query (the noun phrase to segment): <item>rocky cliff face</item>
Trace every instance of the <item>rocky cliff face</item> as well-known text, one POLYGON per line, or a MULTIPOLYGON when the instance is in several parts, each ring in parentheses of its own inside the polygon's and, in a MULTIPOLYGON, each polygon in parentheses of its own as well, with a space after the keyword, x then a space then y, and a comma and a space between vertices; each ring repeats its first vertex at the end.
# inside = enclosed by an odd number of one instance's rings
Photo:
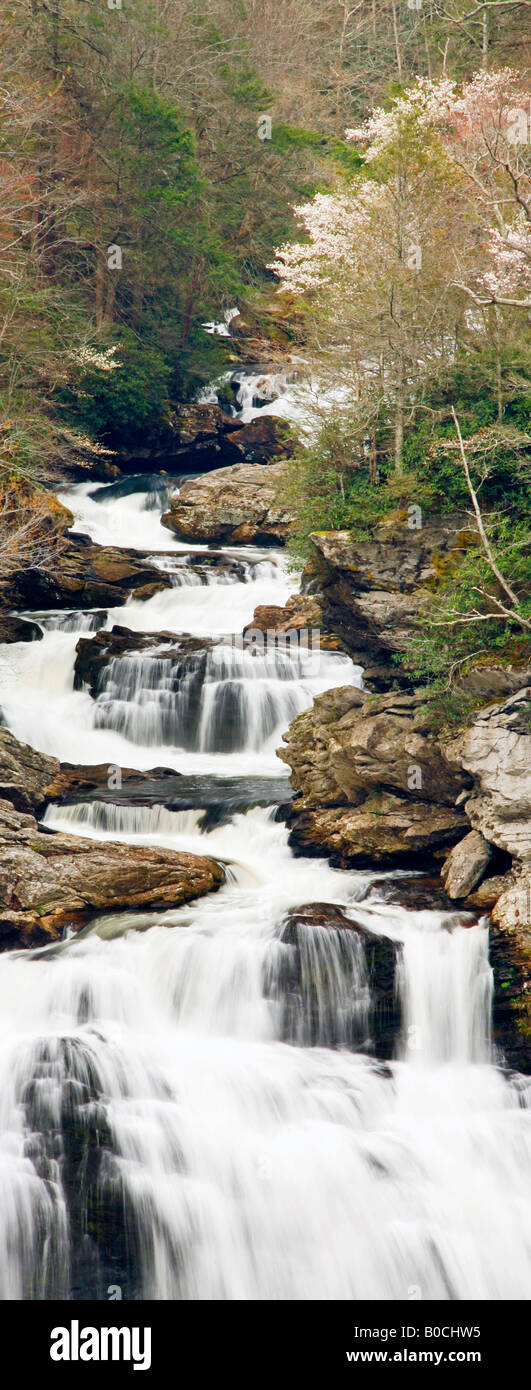
POLYGON ((381 524, 370 541, 356 542, 350 532, 319 532, 312 536, 313 554, 305 572, 305 587, 320 592, 325 624, 340 637, 355 661, 365 667, 365 682, 369 688, 385 691, 392 685, 408 687, 412 681, 393 657, 408 650, 415 619, 426 601, 426 590, 461 557, 469 536, 469 521, 461 515, 424 522, 420 530, 409 529, 408 521, 416 519, 405 516, 394 516, 388 525, 381 524))

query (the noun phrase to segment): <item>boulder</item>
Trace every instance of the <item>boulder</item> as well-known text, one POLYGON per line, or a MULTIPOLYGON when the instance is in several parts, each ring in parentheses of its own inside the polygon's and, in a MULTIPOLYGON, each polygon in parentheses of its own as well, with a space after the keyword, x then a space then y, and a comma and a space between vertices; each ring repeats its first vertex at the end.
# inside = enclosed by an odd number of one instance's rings
MULTIPOLYGON (((277 755, 292 768, 291 781, 300 799, 294 804, 302 809, 327 805, 360 805, 368 795, 379 790, 398 794, 406 801, 430 802, 452 808, 467 781, 466 774, 448 765, 439 742, 426 733, 422 695, 398 692, 376 697, 349 686, 329 691, 315 699, 312 709, 298 716, 284 737, 286 745, 277 755)), ((464 822, 463 814, 456 814, 456 825, 464 822)))
POLYGON ((0 644, 35 641, 42 638, 42 630, 35 622, 10 614, 0 612, 0 644))
POLYGON ((74 836, 42 831, 33 816, 17 810, 8 801, 0 801, 0 942, 4 947, 38 945, 58 938, 66 927, 81 926, 97 913, 131 909, 176 907, 221 886, 225 872, 218 863, 206 857, 110 842, 103 843, 74 836))
POLYGON ((180 406, 171 412, 171 424, 174 437, 181 448, 189 448, 199 444, 212 441, 228 433, 235 433, 243 428, 242 422, 215 403, 189 403, 180 406))
POLYGON ((452 899, 466 898, 480 883, 484 877, 493 853, 492 848, 479 832, 472 830, 451 850, 441 870, 441 876, 446 893, 452 899))
POLYGON ((342 650, 342 643, 336 635, 325 630, 321 604, 315 595, 296 594, 289 598, 284 607, 273 605, 259 605, 255 610, 252 621, 244 628, 244 636, 256 631, 265 634, 272 631, 288 635, 293 640, 298 636, 300 640, 312 642, 312 633, 318 632, 321 650, 342 650))
POLYGON ((286 507, 277 499, 285 477, 285 465, 279 463, 259 468, 249 464, 227 469, 185 482, 179 493, 172 497, 170 511, 162 516, 162 524, 184 540, 218 542, 236 544, 284 544, 292 529, 293 519, 286 507))
POLYGON ((8 729, 0 727, 0 798, 4 801, 9 801, 16 810, 26 812, 42 809, 48 800, 47 790, 48 784, 59 774, 60 766, 58 759, 38 752, 25 743, 20 743, 8 729))
POLYGON ((502 894, 515 883, 515 873, 510 869, 504 874, 493 874, 482 880, 476 888, 466 896, 466 904, 472 908, 477 908, 484 912, 488 912, 495 907, 502 894))
POLYGON ((121 606, 131 594, 151 584, 151 593, 171 587, 171 577, 142 558, 136 551, 95 545, 85 536, 72 533, 54 560, 53 570, 29 569, 13 578, 9 586, 9 601, 11 606, 27 609, 74 609, 121 606))
POLYGON ((228 435, 235 436, 240 426, 240 421, 215 403, 203 403, 193 402, 176 406, 169 414, 165 436, 156 443, 137 445, 132 449, 120 449, 117 454, 117 460, 123 473, 132 474, 163 467, 165 473, 184 474, 189 472, 198 473, 224 466, 237 460, 239 456, 228 435))
POLYGON ((263 415, 246 424, 235 415, 229 413, 216 403, 190 403, 171 410, 166 438, 156 445, 137 446, 134 450, 120 450, 116 456, 121 469, 127 473, 143 471, 146 467, 163 466, 164 470, 174 474, 201 473, 222 468, 234 463, 267 464, 272 458, 285 457, 293 451, 294 446, 285 420, 269 415, 263 415))
POLYGON ((237 433, 227 435, 227 439, 235 450, 239 461, 250 463, 267 465, 273 458, 286 458, 294 452, 295 445, 285 421, 271 415, 263 415, 243 425, 239 422, 240 427, 237 433))
POLYGON ((492 920, 506 933, 514 937, 520 944, 524 953, 528 955, 531 951, 531 873, 527 869, 520 874, 514 874, 512 881, 504 885, 502 891, 497 900, 492 912, 492 920))

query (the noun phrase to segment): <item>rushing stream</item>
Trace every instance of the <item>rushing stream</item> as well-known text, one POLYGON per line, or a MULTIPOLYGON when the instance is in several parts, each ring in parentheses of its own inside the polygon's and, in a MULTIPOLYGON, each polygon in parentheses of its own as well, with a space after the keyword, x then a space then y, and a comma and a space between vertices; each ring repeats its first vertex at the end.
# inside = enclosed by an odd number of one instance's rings
POLYGON ((166 553, 159 562, 176 569, 172 588, 104 615, 42 613, 43 640, 0 648, 0 701, 5 721, 18 737, 64 761, 176 769, 196 793, 179 806, 90 799, 46 811, 45 825, 72 833, 209 854, 226 864, 226 884, 219 892, 178 910, 109 915, 51 948, 0 955, 0 1289, 2 1298, 104 1298, 109 1285, 119 1285, 124 1298, 253 1300, 526 1298, 531 1295, 531 1216, 528 1197, 530 1127, 523 1077, 511 1077, 492 1053, 490 1038, 491 975, 486 925, 434 910, 411 911, 385 900, 389 875, 334 870, 325 860, 293 857, 278 809, 288 772, 276 756, 282 732, 318 691, 362 679, 346 656, 278 650, 257 658, 228 640, 249 622, 257 603, 282 604, 296 585, 279 553, 248 550, 244 577, 216 576, 200 583, 159 521, 166 494, 139 481, 139 491, 93 499, 86 484, 67 493, 78 526, 99 541, 166 553), (173 632, 221 638, 191 690, 175 683, 165 655, 135 655, 108 668, 95 698, 73 685, 74 654, 79 635, 118 623, 143 633, 173 632), (375 1001, 375 972, 384 958, 392 976, 389 998, 375 1001), (293 913, 306 904, 320 904, 319 919, 293 913))

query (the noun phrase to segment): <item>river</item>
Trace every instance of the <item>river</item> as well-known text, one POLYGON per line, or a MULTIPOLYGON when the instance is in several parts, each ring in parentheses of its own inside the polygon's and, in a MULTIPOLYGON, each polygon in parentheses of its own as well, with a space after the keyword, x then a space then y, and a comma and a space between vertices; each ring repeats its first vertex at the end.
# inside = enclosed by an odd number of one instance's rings
POLYGON ((452 913, 389 903, 389 874, 334 869, 327 861, 293 856, 279 806, 290 797, 286 769, 276 756, 283 729, 319 690, 361 681, 361 672, 343 655, 276 651, 254 658, 233 642, 259 603, 282 604, 298 585, 281 552, 247 549, 244 578, 215 574, 202 584, 159 521, 165 497, 139 481, 139 491, 93 499, 85 483, 67 492, 78 526, 102 543, 136 546, 175 570, 173 588, 105 615, 41 613, 42 641, 0 648, 0 700, 6 723, 17 737, 66 761, 143 768, 163 766, 186 774, 190 802, 179 807, 91 799, 46 811, 45 825, 74 833, 211 854, 226 864, 226 884, 219 892, 178 910, 104 916, 53 947, 0 955, 0 1294, 4 1299, 103 1298, 116 1286, 125 1298, 200 1300, 517 1299, 531 1296, 530 1127, 526 1080, 508 1073, 490 1046, 491 983, 487 924, 452 913), (110 670, 96 701, 72 682, 78 634, 116 623, 156 635, 161 629, 226 639, 209 657, 198 703, 173 689, 168 661, 135 655, 110 670), (375 1035, 369 944, 376 937, 396 959, 398 1034, 387 1058, 375 1035), (314 903, 325 905, 319 921, 289 918, 290 911, 314 903))

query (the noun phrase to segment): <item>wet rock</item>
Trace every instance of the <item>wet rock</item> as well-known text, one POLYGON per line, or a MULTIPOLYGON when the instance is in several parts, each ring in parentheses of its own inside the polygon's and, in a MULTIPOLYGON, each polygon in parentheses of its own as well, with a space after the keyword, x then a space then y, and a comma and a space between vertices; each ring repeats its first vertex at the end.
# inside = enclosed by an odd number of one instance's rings
POLYGON ((340 867, 376 865, 394 866, 429 863, 435 854, 460 839, 467 824, 463 813, 455 809, 426 802, 409 802, 386 793, 367 798, 359 807, 325 807, 297 812, 297 800, 293 804, 287 819, 291 829, 290 843, 308 854, 329 855, 340 867))
POLYGON ((519 897, 510 901, 510 927, 506 923, 503 907, 500 911, 500 923, 496 919, 496 908, 490 931, 490 959, 494 975, 493 1012, 493 1040, 499 1050, 501 1060, 512 1069, 525 1074, 531 1073, 531 914, 528 906, 531 887, 529 881, 518 890, 519 897), (516 912, 522 915, 522 925, 515 928, 516 912))
POLYGON ((12 580, 9 592, 11 606, 27 609, 74 609, 121 606, 136 591, 154 584, 157 590, 171 586, 171 578, 144 559, 135 551, 94 545, 87 537, 72 533, 65 547, 54 561, 53 572, 31 569, 12 580))
POLYGON ((397 963, 402 947, 387 936, 373 934, 355 915, 355 910, 326 903, 311 903, 289 913, 282 930, 280 950, 268 981, 268 997, 275 1001, 280 1012, 280 1031, 285 1041, 311 1046, 344 1046, 383 1059, 392 1058, 397 1053, 401 1024, 401 1013, 396 984, 397 963), (345 971, 346 990, 341 1009, 337 1007, 337 964, 345 971), (332 951, 329 937, 332 932, 336 939, 332 951))
POLYGON ((184 540, 218 542, 240 544, 284 544, 293 525, 293 518, 283 504, 277 500, 285 474, 285 465, 279 463, 257 469, 249 464, 219 471, 195 480, 188 480, 171 500, 171 510, 162 516, 162 524, 184 540))
MULTIPOLYGON (((400 875, 378 880, 370 889, 363 903, 382 902, 401 906, 416 912, 425 909, 457 914, 454 905, 442 887, 440 877, 434 873, 421 873, 417 871, 410 874, 402 873, 400 875)), ((462 916, 463 924, 470 925, 471 916, 463 912, 462 916)))
POLYGON ((467 897, 480 883, 484 877, 493 853, 492 848, 479 832, 472 830, 451 850, 441 870, 441 877, 447 894, 453 900, 467 897))
POLYGON ((198 656, 206 659, 206 655, 216 644, 215 639, 193 637, 187 634, 178 634, 168 631, 157 633, 138 633, 115 624, 110 631, 98 632, 94 637, 81 637, 77 643, 74 670, 74 689, 88 688, 94 699, 98 693, 103 673, 112 661, 137 655, 152 656, 154 662, 162 658, 171 660, 184 668, 187 658, 193 658, 196 667, 198 656))
POLYGON ((14 615, 4 613, 0 611, 0 644, 27 642, 42 639, 42 629, 35 623, 30 620, 20 618, 14 615))
POLYGON ((225 878, 221 865, 206 857, 110 842, 101 843, 75 836, 42 832, 33 816, 17 811, 8 801, 0 801, 0 941, 4 947, 34 945, 58 938, 65 927, 82 925, 98 912, 120 911, 142 907, 157 908, 178 906, 221 886, 225 878))
POLYGON ((111 764, 85 765, 80 766, 61 762, 58 770, 44 789, 45 802, 69 802, 81 799, 88 793, 108 793, 116 800, 129 800, 134 791, 140 797, 148 790, 153 795, 160 796, 160 783, 166 785, 167 781, 178 782, 180 775, 170 768, 156 768, 145 771, 120 767, 117 773, 116 766, 111 764), (154 791, 152 783, 157 784, 154 791))

